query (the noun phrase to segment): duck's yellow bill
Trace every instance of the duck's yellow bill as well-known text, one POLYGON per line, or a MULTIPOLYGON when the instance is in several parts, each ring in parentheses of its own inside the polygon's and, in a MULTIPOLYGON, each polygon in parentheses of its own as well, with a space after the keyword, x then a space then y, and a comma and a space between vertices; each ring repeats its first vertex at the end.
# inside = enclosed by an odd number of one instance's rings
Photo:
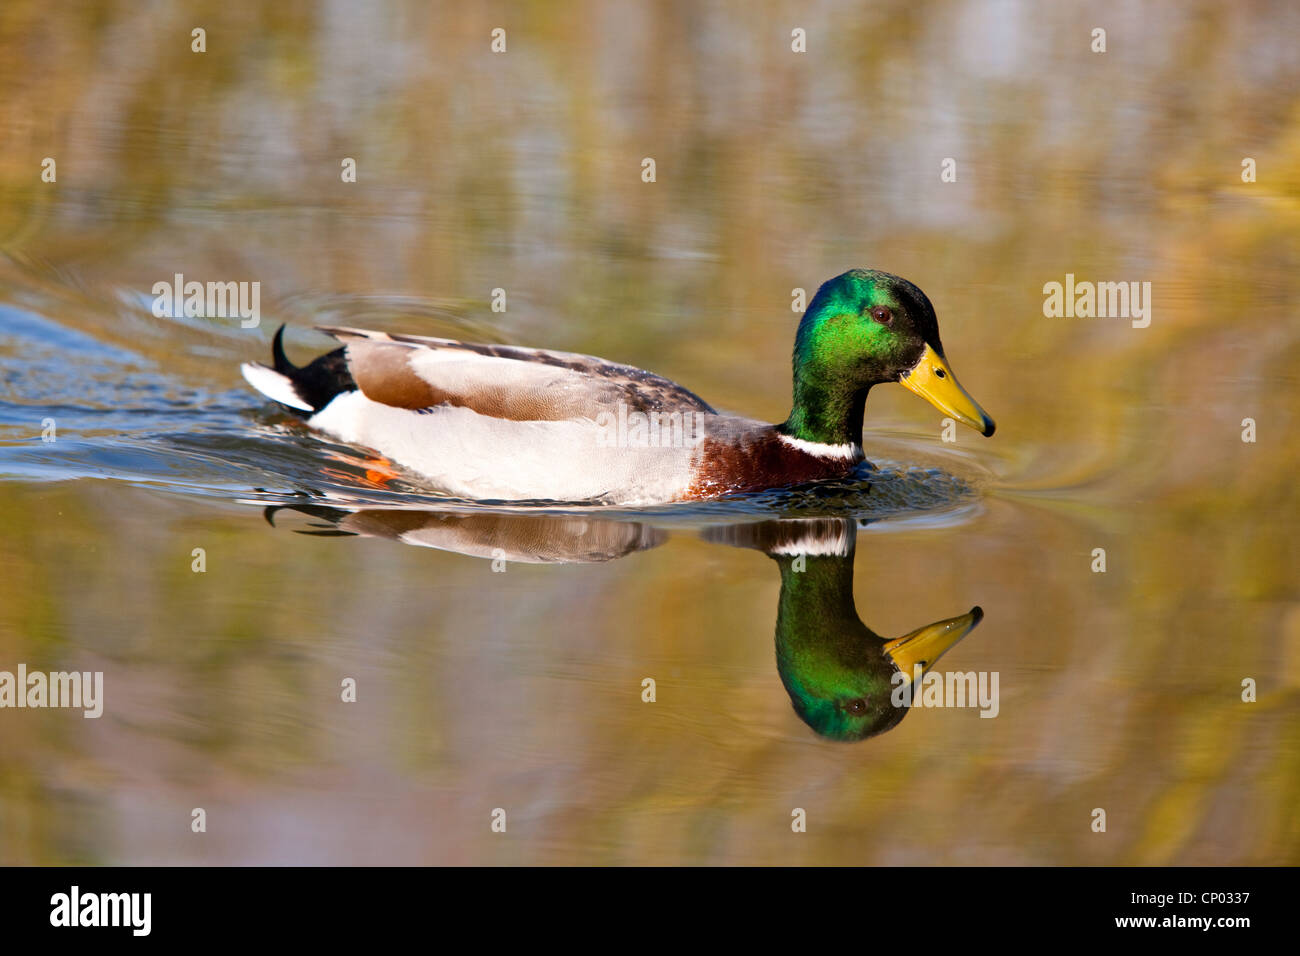
POLYGON ((924 398, 946 415, 977 430, 986 437, 994 433, 996 426, 994 422, 958 382, 943 357, 927 344, 921 359, 913 369, 900 377, 900 384, 924 398))
POLYGON ((884 653, 891 658, 905 676, 905 683, 910 683, 918 672, 915 668, 919 665, 922 674, 929 670, 941 656, 954 646, 982 620, 983 612, 978 605, 966 614, 933 623, 903 636, 887 642, 884 646, 884 653))

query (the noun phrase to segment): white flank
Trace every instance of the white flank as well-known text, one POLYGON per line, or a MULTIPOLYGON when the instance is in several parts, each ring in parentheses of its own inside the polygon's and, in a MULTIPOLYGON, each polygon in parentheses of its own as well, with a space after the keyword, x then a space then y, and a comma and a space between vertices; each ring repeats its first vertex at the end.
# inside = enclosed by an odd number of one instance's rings
POLYGON ((418 412, 376 403, 357 390, 340 394, 308 421, 310 425, 348 443, 368 446, 421 475, 447 493, 469 499, 588 501, 627 504, 661 503, 679 498, 691 486, 693 448, 639 448, 601 447, 599 427, 591 420, 511 421, 478 414, 467 408, 444 405, 418 412))
POLYGON ((854 443, 830 444, 811 442, 782 434, 779 438, 790 446, 820 458, 828 458, 852 460, 859 460, 864 457, 862 448, 854 443))
POLYGON ((247 382, 264 395, 282 404, 305 411, 312 411, 311 406, 304 402, 297 394, 290 379, 270 368, 256 363, 243 363, 240 370, 247 382))

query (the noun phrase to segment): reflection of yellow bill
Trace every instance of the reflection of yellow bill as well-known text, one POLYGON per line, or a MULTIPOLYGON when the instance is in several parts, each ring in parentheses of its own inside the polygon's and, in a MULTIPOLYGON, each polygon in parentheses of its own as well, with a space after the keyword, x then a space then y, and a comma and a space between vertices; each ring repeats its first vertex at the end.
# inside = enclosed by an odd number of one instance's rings
POLYGON ((928 671, 942 655, 954 646, 982 620, 983 610, 977 606, 966 614, 933 623, 886 643, 884 650, 906 677, 905 683, 910 683, 916 674, 918 665, 921 673, 928 671))
POLYGON ((996 426, 994 422, 958 382, 943 357, 927 344, 921 359, 913 369, 901 376, 900 383, 910 390, 924 398, 946 415, 975 429, 987 437, 993 434, 996 426))

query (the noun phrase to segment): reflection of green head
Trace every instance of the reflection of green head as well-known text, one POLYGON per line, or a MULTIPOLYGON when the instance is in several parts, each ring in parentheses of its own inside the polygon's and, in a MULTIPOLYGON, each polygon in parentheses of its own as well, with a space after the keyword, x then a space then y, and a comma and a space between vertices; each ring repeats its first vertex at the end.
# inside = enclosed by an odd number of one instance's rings
POLYGON ((782 581, 776 629, 777 669, 798 715, 820 735, 839 740, 858 740, 890 729, 902 719, 907 709, 891 705, 891 678, 898 668, 884 651, 884 640, 866 627, 856 614, 852 590, 853 559, 845 556, 778 556, 782 581))
POLYGON ((864 625, 856 612, 852 591, 853 557, 851 543, 846 554, 810 554, 799 556, 791 548, 772 555, 780 565, 782 580, 776 629, 776 651, 778 671, 796 712, 819 735, 842 741, 860 740, 891 729, 901 721, 908 708, 893 704, 893 692, 901 683, 893 677, 901 673, 910 681, 918 664, 924 672, 983 618, 979 607, 964 615, 934 623, 895 640, 885 640, 864 625))

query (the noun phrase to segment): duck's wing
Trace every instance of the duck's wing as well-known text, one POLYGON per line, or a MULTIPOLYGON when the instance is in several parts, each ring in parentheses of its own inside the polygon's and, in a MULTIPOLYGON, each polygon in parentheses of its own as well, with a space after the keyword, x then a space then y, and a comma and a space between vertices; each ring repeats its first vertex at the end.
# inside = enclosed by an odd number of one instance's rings
POLYGON ((482 415, 513 421, 595 420, 601 413, 616 413, 621 403, 630 411, 649 412, 697 411, 713 415, 714 410, 695 394, 671 381, 644 370, 585 355, 500 345, 481 345, 445 339, 378 332, 341 327, 319 327, 344 344, 347 367, 358 388, 370 400, 394 407, 419 410, 445 404, 468 408, 482 415))

